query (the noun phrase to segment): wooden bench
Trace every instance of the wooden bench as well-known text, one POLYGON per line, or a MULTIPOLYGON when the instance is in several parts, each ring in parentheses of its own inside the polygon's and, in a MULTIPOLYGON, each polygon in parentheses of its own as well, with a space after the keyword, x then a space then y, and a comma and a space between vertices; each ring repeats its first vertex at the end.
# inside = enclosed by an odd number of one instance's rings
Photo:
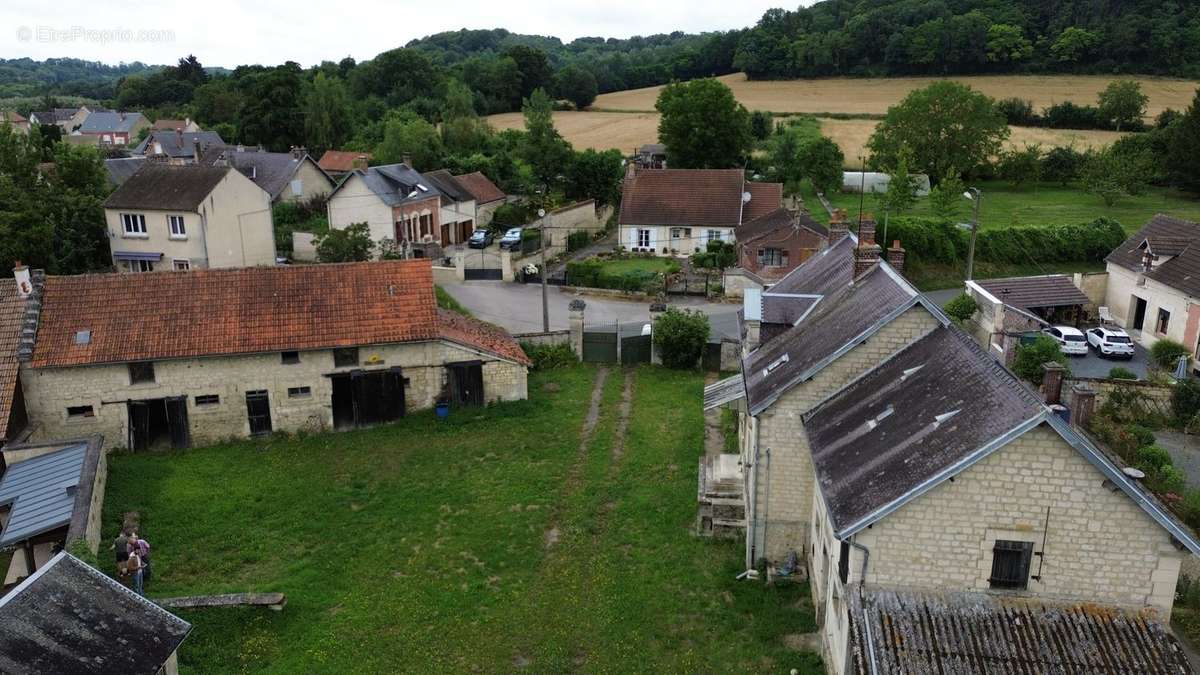
POLYGON ((195 608, 241 606, 264 606, 275 611, 281 611, 286 604, 286 596, 282 593, 235 593, 218 595, 177 597, 153 600, 159 605, 165 608, 195 608))

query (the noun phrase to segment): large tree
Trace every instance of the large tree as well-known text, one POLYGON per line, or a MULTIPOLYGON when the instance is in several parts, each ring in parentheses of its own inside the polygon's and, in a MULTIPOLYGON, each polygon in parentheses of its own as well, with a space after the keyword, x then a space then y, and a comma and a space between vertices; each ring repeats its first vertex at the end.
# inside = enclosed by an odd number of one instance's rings
POLYGON ((568 65, 558 72, 555 78, 555 92, 558 97, 563 98, 571 102, 578 111, 592 105, 598 93, 598 87, 596 79, 592 73, 585 68, 575 65, 568 65))
POLYGON ((1200 89, 1198 89, 1191 104, 1181 118, 1166 130, 1170 141, 1167 153, 1167 169, 1173 183, 1194 190, 1200 190, 1200 89))
POLYGON ((572 157, 572 149, 569 143, 563 139, 554 126, 552 114, 553 106, 550 98, 543 89, 536 89, 523 105, 526 133, 522 147, 522 157, 532 168, 539 182, 547 187, 557 182, 558 178, 566 169, 572 157))
POLYGON ((475 111, 473 94, 469 87, 460 81, 454 79, 447 81, 446 92, 442 113, 441 134, 447 153, 457 155, 470 155, 484 150, 490 135, 490 129, 486 121, 480 118, 475 111))
POLYGON ((572 162, 566 171, 564 189, 567 197, 581 200, 594 198, 599 206, 615 203, 619 195, 619 187, 623 172, 621 152, 613 149, 602 151, 588 149, 575 154, 572 162))
POLYGON ((410 111, 395 111, 388 114, 384 122, 383 140, 374 148, 374 160, 381 164, 400 163, 407 156, 411 162, 412 167, 420 171, 429 171, 438 168, 441 163, 443 154, 440 134, 434 126, 410 111))
POLYGON ((1099 95, 1098 100, 1099 116, 1106 122, 1114 126, 1116 130, 1120 131, 1122 127, 1136 127, 1141 124, 1149 99, 1147 95, 1142 92, 1140 84, 1133 80, 1120 80, 1111 82, 1099 95))
POLYGON ((878 126, 868 142, 872 164, 885 170, 895 169, 902 147, 911 148, 913 160, 909 167, 938 178, 951 169, 971 172, 997 154, 1009 133, 1005 118, 996 108, 992 99, 958 82, 938 81, 924 88, 912 91, 899 104, 889 108, 885 118, 878 126))
POLYGON ((326 150, 339 148, 348 137, 351 129, 348 100, 346 90, 342 80, 335 76, 328 76, 324 73, 317 73, 306 94, 304 104, 305 128, 307 146, 314 155, 318 156, 326 150))
POLYGON ((511 59, 516 63, 520 76, 520 93, 523 98, 531 96, 535 89, 548 87, 551 83, 552 73, 546 54, 539 49, 524 45, 514 45, 504 50, 500 56, 511 59))
POLYGON ((240 109, 238 127, 240 141, 247 144, 261 144, 273 151, 285 151, 294 145, 302 145, 304 141, 304 123, 301 94, 301 68, 297 63, 289 61, 283 65, 247 73, 238 80, 245 102, 240 109))
POLYGON ((659 95, 656 106, 661 116, 658 128, 659 140, 667 146, 672 168, 731 168, 743 165, 752 147, 752 138, 748 111, 735 98, 729 87, 715 79, 706 78, 667 85, 659 95))

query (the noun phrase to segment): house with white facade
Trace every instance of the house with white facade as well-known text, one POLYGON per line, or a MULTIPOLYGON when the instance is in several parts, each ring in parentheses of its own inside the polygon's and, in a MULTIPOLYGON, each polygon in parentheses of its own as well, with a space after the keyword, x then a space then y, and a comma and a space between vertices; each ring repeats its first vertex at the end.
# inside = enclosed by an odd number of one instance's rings
POLYGON ((224 166, 171 165, 158 162, 148 162, 127 179, 104 203, 113 264, 121 272, 132 272, 274 265, 276 261, 270 195, 235 168, 224 166))

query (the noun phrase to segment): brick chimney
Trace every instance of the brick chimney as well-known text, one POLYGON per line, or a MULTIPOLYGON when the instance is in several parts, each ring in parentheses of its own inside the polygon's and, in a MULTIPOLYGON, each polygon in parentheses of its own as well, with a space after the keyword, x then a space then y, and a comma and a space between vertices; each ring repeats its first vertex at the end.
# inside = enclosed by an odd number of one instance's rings
POLYGON ((352 168, 357 170, 366 171, 368 167, 368 157, 364 154, 360 154, 355 157, 352 162, 352 168))
POLYGON ((846 212, 842 209, 834 209, 830 219, 829 228, 829 244, 832 245, 838 242, 848 234, 849 228, 846 216, 846 212))
POLYGON ((905 256, 905 251, 900 245, 900 240, 894 240, 892 245, 887 251, 887 261, 889 265, 895 269, 898 273, 903 274, 904 270, 905 256))
POLYGON ((858 224, 858 231, 859 245, 874 244, 875 240, 876 223, 873 218, 872 214, 864 214, 858 224))
POLYGON ((1044 371, 1042 389, 1045 403, 1049 405, 1061 404, 1061 390, 1066 369, 1061 363, 1051 361, 1041 364, 1044 371))
POLYGON ((19 261, 14 261, 13 272, 17 287, 18 297, 22 299, 28 298, 33 293, 33 288, 28 267, 19 261))
POLYGON ((402 163, 410 168, 413 168, 412 164, 411 155, 405 153, 402 157, 402 163))
POLYGON ((861 241, 858 247, 854 252, 854 278, 856 279, 873 267, 880 259, 881 248, 872 241, 864 245, 861 241))
POLYGON ((1072 389, 1072 404, 1071 425, 1084 430, 1088 427, 1094 410, 1096 391, 1085 385, 1077 384, 1072 389))

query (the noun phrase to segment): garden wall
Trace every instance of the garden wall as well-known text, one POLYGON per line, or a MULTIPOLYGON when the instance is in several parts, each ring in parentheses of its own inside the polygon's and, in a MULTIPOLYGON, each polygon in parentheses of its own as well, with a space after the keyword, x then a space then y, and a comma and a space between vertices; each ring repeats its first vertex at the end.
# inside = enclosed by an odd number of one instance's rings
POLYGON ((1134 390, 1145 397, 1146 405, 1154 412, 1164 415, 1172 415, 1171 400, 1173 389, 1173 385, 1157 384, 1144 381, 1122 380, 1103 378, 1068 377, 1064 379, 1063 390, 1065 399, 1075 384, 1085 385, 1096 391, 1095 409, 1100 409, 1116 389, 1121 388, 1134 390))
POLYGON ((520 343, 528 343, 541 346, 548 345, 570 344, 570 330, 558 330, 560 331, 541 332, 514 334, 511 336, 520 343))
POLYGON ((292 259, 297 261, 312 262, 317 261, 317 257, 316 248, 314 243, 315 235, 311 233, 301 232, 293 232, 292 235, 293 248, 292 259))

